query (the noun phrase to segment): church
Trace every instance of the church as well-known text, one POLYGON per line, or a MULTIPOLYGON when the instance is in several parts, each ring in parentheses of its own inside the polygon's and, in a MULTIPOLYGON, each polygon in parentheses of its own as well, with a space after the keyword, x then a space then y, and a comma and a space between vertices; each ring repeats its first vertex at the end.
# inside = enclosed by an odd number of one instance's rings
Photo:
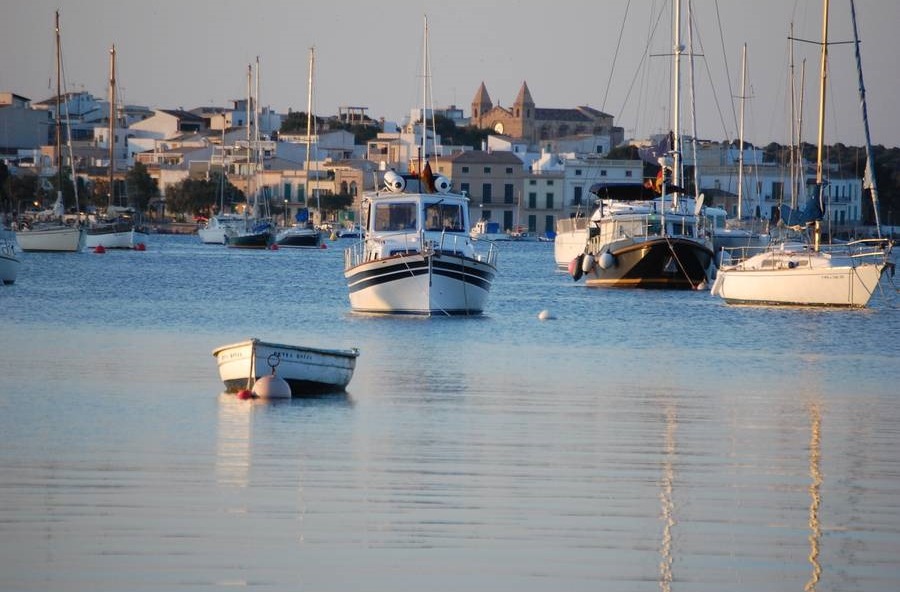
POLYGON ((581 106, 574 108, 548 108, 536 107, 527 83, 523 82, 515 101, 509 109, 493 104, 483 81, 473 98, 471 124, 482 129, 491 129, 495 134, 524 139, 531 144, 537 144, 542 140, 589 134, 609 136, 611 146, 619 145, 624 139, 624 129, 613 125, 613 116, 587 106, 581 106))

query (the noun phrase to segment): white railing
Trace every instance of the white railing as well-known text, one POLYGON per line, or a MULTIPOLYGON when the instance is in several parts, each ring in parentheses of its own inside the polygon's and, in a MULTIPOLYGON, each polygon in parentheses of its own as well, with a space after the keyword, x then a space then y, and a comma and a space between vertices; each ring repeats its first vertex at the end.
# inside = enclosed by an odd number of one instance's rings
MULTIPOLYGON (((404 252, 417 253, 428 255, 436 253, 459 254, 496 267, 498 249, 492 241, 473 239, 463 234, 451 233, 417 233, 415 241, 403 240, 397 240, 395 244, 405 246, 404 252)), ((384 258, 385 238, 369 238, 364 241, 357 242, 344 249, 344 270, 349 269, 378 258, 380 252, 384 258)), ((395 239, 400 237, 408 238, 409 234, 391 235, 395 239)))

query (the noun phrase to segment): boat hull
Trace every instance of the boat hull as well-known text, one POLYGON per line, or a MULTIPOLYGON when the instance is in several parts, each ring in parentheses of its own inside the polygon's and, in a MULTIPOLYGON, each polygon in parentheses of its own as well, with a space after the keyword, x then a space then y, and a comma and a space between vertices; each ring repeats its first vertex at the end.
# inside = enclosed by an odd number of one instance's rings
POLYGON ((450 254, 440 252, 428 255, 416 254, 395 256, 366 262, 346 270, 344 275, 348 283, 352 311, 366 313, 433 315, 475 315, 483 312, 496 271, 495 267, 488 263, 454 253, 450 254))
POLYGON ((874 291, 885 268, 885 264, 864 263, 856 266, 851 265, 825 268, 794 268, 763 270, 720 269, 711 293, 731 304, 789 305, 798 306, 865 307, 874 291))
POLYGON ((146 242, 148 237, 146 233, 134 229, 124 230, 115 229, 117 230, 88 230, 85 240, 85 245, 88 249, 92 249, 101 246, 107 249, 134 249, 137 244, 146 242))
POLYGON ((203 244, 225 244, 226 240, 226 228, 200 228, 197 232, 203 244))
MULTIPOLYGON (((597 262, 585 275, 587 285, 597 287, 623 287, 673 289, 698 289, 707 279, 707 271, 710 267, 713 256, 712 250, 699 241, 678 237, 657 237, 640 241, 628 241, 623 244, 612 243, 604 252, 608 252, 614 256, 614 264, 603 270, 597 262)), ((595 259, 599 260, 602 253, 594 254, 595 259)))
POLYGON ((86 241, 86 234, 84 230, 79 228, 63 226, 58 228, 25 230, 16 232, 16 239, 21 250, 27 252, 78 252, 84 248, 86 241))
POLYGON ((0 247, 0 283, 7 284, 11 284, 15 282, 21 265, 20 260, 16 257, 11 244, 2 244, 0 247))
POLYGON ((294 248, 318 248, 322 243, 321 234, 318 230, 312 229, 287 229, 277 234, 275 242, 279 247, 294 248))
POLYGON ((554 255, 555 261, 558 267, 565 269, 573 259, 584 252, 589 236, 589 231, 586 227, 557 233, 554 239, 554 255))
POLYGON ((276 375, 286 381, 290 387, 292 396, 299 396, 343 391, 351 380, 359 353, 357 349, 343 350, 333 350, 271 343, 253 339, 247 341, 221 347, 212 352, 217 361, 220 377, 229 393, 245 388, 250 389, 258 378, 272 374, 268 362, 271 356, 277 357, 276 375))
POLYGON ((259 249, 267 249, 273 244, 273 236, 269 231, 257 233, 246 233, 230 235, 226 237, 226 246, 230 248, 259 249))

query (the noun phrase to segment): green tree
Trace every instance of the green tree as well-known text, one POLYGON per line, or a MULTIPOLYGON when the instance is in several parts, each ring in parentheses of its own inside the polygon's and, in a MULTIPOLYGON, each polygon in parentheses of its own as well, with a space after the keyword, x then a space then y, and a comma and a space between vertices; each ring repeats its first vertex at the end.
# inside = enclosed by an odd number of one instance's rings
POLYGON ((178 214, 202 215, 209 216, 213 206, 218 200, 218 184, 210 180, 197 180, 188 178, 177 184, 168 187, 166 194, 166 204, 169 211, 178 214))
POLYGON ((156 181, 149 174, 146 167, 143 163, 137 162, 131 170, 126 174, 126 189, 130 204, 139 212, 143 212, 147 209, 150 199, 158 193, 156 181))
MULTIPOLYGON (((307 129, 307 114, 304 112, 295 112, 290 113, 282 122, 280 133, 306 133, 307 129)), ((320 118, 316 117, 313 124, 317 130, 321 130, 324 125, 324 121, 320 118)))
POLYGON ((41 196, 39 190, 38 178, 33 175, 27 175, 23 176, 11 175, 6 180, 4 184, 4 191, 10 203, 11 210, 21 213, 30 206, 37 199, 39 200, 41 196))

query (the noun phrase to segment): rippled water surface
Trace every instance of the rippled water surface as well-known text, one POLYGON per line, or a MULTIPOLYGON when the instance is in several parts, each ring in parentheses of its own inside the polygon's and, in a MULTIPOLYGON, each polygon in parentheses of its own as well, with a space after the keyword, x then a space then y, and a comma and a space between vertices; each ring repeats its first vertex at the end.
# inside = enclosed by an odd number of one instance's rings
POLYGON ((243 252, 199 244, 196 237, 152 236, 149 251, 62 255, 26 254, 17 284, 0 288, 3 354, 0 368, 0 590, 212 590, 239 586, 276 590, 636 590, 888 590, 900 588, 900 300, 888 283, 864 311, 728 307, 704 292, 588 290, 554 269, 551 244, 502 245, 500 271, 485 315, 479 318, 396 318, 351 315, 336 242, 324 251, 243 252), (348 393, 274 404, 223 395, 211 349, 252 336, 289 343, 362 350, 348 393), (554 313, 556 320, 538 321, 542 308, 554 313))

